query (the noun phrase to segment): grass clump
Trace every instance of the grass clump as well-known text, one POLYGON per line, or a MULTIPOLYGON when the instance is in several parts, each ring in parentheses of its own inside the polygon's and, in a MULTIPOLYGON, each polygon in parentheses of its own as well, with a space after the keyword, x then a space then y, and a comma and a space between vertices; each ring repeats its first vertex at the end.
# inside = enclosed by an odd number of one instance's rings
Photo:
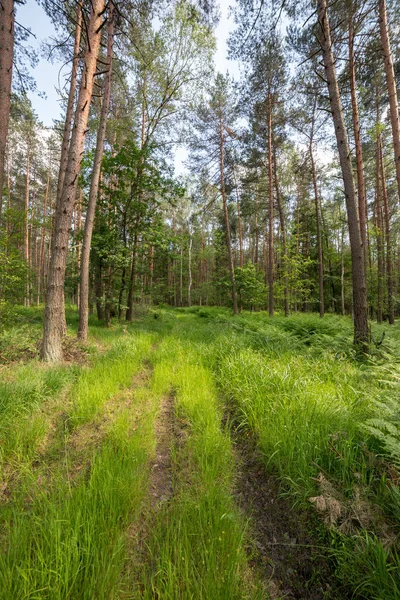
POLYGON ((128 334, 117 338, 112 345, 110 350, 99 357, 92 367, 83 372, 71 392, 73 399, 73 404, 69 413, 69 424, 73 428, 92 419, 108 399, 119 390, 129 386, 132 380, 132 376, 138 371, 145 357, 149 355, 152 344, 155 339, 153 335, 144 333, 134 336, 128 334))
POLYGON ((39 482, 29 485, 31 500, 26 506, 21 495, 14 499, 14 510, 5 511, 2 520, 3 531, 8 541, 0 557, 0 598, 16 600, 35 597, 50 600, 107 598, 118 597, 119 581, 127 555, 125 531, 129 523, 138 515, 142 499, 146 491, 148 456, 154 444, 152 436, 153 413, 149 412, 133 435, 131 417, 125 410, 110 428, 105 439, 90 457, 90 466, 76 478, 72 487, 68 473, 73 472, 73 465, 59 467, 52 477, 48 489, 41 491, 39 482))

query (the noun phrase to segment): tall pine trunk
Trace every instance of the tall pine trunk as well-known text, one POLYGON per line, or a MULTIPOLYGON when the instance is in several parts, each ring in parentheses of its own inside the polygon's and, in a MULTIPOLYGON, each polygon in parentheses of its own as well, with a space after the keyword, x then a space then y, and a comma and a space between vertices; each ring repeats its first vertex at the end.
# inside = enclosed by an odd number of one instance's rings
POLYGON ((390 44, 390 39, 387 19, 386 0, 379 0, 379 19, 382 55, 384 60, 384 64, 388 94, 394 153, 394 158, 396 173, 397 188, 399 201, 400 201, 400 129, 399 116, 398 101, 393 61, 390 44))
POLYGON ((106 76, 99 128, 98 130, 89 197, 85 223, 81 258, 80 281, 79 320, 78 335, 77 337, 86 342, 88 333, 89 299, 89 276, 90 252, 96 206, 99 188, 101 165, 104 149, 107 119, 110 104, 111 90, 112 60, 114 29, 113 12, 111 3, 108 15, 108 29, 107 58, 108 68, 106 76))
POLYGON ((268 301, 269 315, 273 317, 274 311, 274 209, 273 186, 273 171, 272 140, 272 102, 271 93, 268 92, 267 124, 268 132, 268 180, 269 184, 268 229, 268 301))
POLYGON ((394 285, 393 268, 392 245, 389 209, 384 160, 382 148, 382 142, 380 145, 380 165, 381 171, 382 193, 384 208, 385 231, 386 243, 386 258, 387 280, 387 301, 388 321, 390 325, 394 324, 394 304, 393 291, 394 285))
POLYGON ((231 289, 234 315, 238 314, 237 298, 236 289, 235 275, 231 242, 229 217, 225 184, 224 159, 225 148, 224 147, 224 129, 222 117, 222 110, 220 110, 219 121, 219 149, 220 183, 220 188, 223 204, 223 209, 225 225, 225 233, 229 267, 231 279, 231 289))
POLYGON ((82 23, 82 0, 79 0, 77 6, 76 25, 74 42, 72 66, 70 84, 63 133, 61 149, 59 175, 58 178, 56 200, 59 201, 62 192, 68 159, 68 154, 71 131, 72 127, 73 113, 76 89, 79 63, 79 56, 81 39, 82 23))
MULTIPOLYGON (((376 197, 375 208, 376 220, 375 225, 376 233, 377 255, 377 312, 376 316, 378 324, 381 324, 383 319, 383 300, 384 278, 384 266, 383 243, 382 211, 381 194, 381 174, 380 161, 381 151, 380 153, 381 135, 379 131, 377 138, 376 147, 376 197)), ((379 124, 379 104, 377 110, 377 121, 379 124)))
POLYGON ((322 238, 320 212, 320 205, 317 180, 316 169, 313 148, 315 121, 315 116, 317 97, 314 96, 312 117, 311 132, 309 142, 309 151, 311 164, 312 178, 313 183, 314 199, 316 219, 317 244, 318 260, 319 290, 319 309, 320 317, 323 318, 325 313, 324 302, 324 268, 323 255, 322 238))
POLYGON ((4 183, 4 166, 6 146, 9 123, 11 92, 12 72, 14 53, 14 0, 2 0, 0 3, 0 220, 2 211, 2 195, 4 183))
POLYGON ((288 277, 287 242, 285 219, 282 203, 277 170, 276 152, 273 152, 274 167, 275 185, 277 205, 279 216, 282 239, 283 269, 284 289, 284 312, 285 316, 289 316, 289 294, 288 277))
POLYGON ((65 318, 63 297, 70 226, 75 200, 77 181, 79 175, 93 89, 97 60, 101 38, 102 16, 104 9, 104 0, 93 0, 90 19, 88 26, 85 56, 70 145, 67 165, 62 192, 56 206, 48 281, 42 351, 42 359, 48 361, 62 361, 62 324, 65 318))
POLYGON ((350 84, 352 111, 353 128, 356 154, 357 188, 358 196, 358 205, 360 233, 364 252, 365 272, 367 265, 367 230, 366 226, 367 216, 367 210, 363 158, 360 131, 359 114, 356 87, 354 51, 354 41, 353 16, 352 10, 349 19, 349 66, 350 84))
POLYGON ((354 323, 354 343, 361 351, 368 351, 369 345, 368 311, 367 304, 365 265, 364 254, 358 220, 358 212, 349 145, 346 131, 334 60, 326 0, 318 0, 317 5, 320 32, 319 37, 328 89, 332 114, 336 137, 345 194, 352 262, 353 303, 354 323))
POLYGON ((27 270, 26 274, 25 283, 24 306, 26 307, 30 305, 30 259, 29 236, 29 210, 30 188, 30 174, 31 152, 30 138, 28 138, 27 145, 26 179, 25 188, 25 199, 24 222, 24 258, 27 270))

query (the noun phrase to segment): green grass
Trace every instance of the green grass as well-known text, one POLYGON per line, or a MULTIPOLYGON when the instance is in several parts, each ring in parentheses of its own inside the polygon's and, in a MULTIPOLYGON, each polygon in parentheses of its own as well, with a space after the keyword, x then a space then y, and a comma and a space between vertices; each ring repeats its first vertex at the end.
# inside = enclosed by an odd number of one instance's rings
POLYGON ((196 598, 203 599, 252 599, 264 597, 260 584, 256 578, 251 579, 245 551, 246 525, 231 496, 235 466, 230 439, 221 429, 222 411, 211 371, 199 363, 199 352, 194 344, 177 341, 174 337, 167 337, 156 354, 153 391, 164 396, 174 389, 175 409, 179 422, 184 424, 187 437, 186 443, 176 447, 173 456, 173 468, 175 475, 175 489, 173 498, 157 517, 149 543, 149 564, 151 568, 144 581, 144 597, 176 599, 196 598))
MULTIPOLYGON (((34 358, 41 327, 42 309, 16 309, 0 331, 0 352, 9 364, 1 367, 0 400, 0 452, 2 507, 0 511, 0 598, 64 599, 69 598, 255 599, 267 596, 259 577, 249 566, 246 550, 250 540, 245 520, 232 495, 236 469, 232 440, 222 423, 226 403, 244 432, 255 439, 266 471, 281 480, 281 492, 291 498, 296 511, 311 511, 310 497, 332 497, 341 505, 341 515, 329 522, 328 513, 320 512, 319 544, 327 544, 338 580, 353 590, 354 598, 394 600, 400 596, 400 566, 398 540, 395 535, 400 515, 398 463, 400 454, 399 392, 400 326, 372 326, 372 355, 359 361, 352 350, 352 320, 328 314, 323 320, 311 314, 269 318, 265 313, 244 313, 233 319, 228 309, 194 308, 175 310, 164 308, 145 312, 130 326, 115 323, 108 330, 91 318, 90 339, 100 350, 91 349, 86 364, 45 367, 34 358), (156 442, 154 424, 161 398, 173 393, 176 423, 183 429, 182 438, 172 435, 173 495, 156 510, 149 504, 147 489, 156 442), (151 365, 150 380, 133 378, 151 365), (136 557, 137 535, 144 536, 136 557), (14 350, 5 351, 14 339, 14 350)), ((71 336, 76 331, 77 313, 69 308, 67 318, 71 336)))

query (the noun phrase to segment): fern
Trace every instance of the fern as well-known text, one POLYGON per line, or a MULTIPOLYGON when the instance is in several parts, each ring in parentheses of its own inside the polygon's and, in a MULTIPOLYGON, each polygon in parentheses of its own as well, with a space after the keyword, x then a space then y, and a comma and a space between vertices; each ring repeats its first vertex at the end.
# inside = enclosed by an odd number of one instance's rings
POLYGON ((392 364, 382 369, 389 378, 380 381, 381 385, 390 391, 387 395, 383 394, 383 399, 373 401, 373 410, 376 416, 367 420, 363 427, 364 431, 379 441, 385 453, 392 462, 398 467, 400 467, 400 395, 398 391, 393 394, 393 386, 398 390, 400 379, 399 366, 392 364))

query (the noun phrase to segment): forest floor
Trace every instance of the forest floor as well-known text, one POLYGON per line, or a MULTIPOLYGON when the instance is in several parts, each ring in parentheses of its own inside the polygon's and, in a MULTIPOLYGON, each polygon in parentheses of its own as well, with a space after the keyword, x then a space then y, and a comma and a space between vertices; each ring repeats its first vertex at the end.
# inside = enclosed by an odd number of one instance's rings
POLYGON ((58 366, 42 365, 37 359, 42 309, 14 309, 0 332, 0 600, 38 599, 61 600, 127 599, 194 600, 326 599, 357 598, 390 600, 400 597, 400 567, 398 525, 400 518, 399 466, 400 452, 400 326, 373 326, 372 354, 367 360, 355 356, 351 345, 352 325, 348 318, 329 315, 323 320, 313 314, 270 318, 263 313, 245 313, 234 319, 227 310, 194 307, 190 309, 154 309, 138 314, 131 325, 115 323, 108 330, 92 319, 88 347, 74 341, 77 324, 76 311, 68 310, 69 335, 65 348, 66 362, 58 366))

